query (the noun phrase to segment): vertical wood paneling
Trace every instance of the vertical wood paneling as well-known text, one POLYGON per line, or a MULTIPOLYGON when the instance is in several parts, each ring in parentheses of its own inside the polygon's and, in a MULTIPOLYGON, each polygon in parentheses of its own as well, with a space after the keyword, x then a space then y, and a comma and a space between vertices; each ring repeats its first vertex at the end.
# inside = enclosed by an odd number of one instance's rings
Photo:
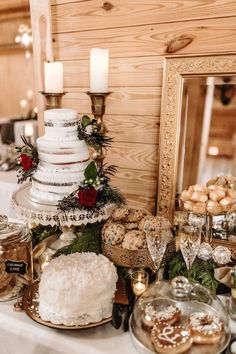
POLYGON ((65 86, 68 94, 63 101, 63 105, 77 109, 81 113, 90 113, 90 102, 84 91, 88 90, 89 76, 89 50, 93 47, 110 48, 110 89, 113 93, 107 100, 105 121, 115 141, 107 156, 107 161, 117 164, 120 168, 113 181, 125 194, 132 205, 146 208, 154 212, 157 191, 159 121, 161 97, 163 58, 166 54, 194 54, 223 52, 231 52, 236 50, 236 1, 224 0, 181 0, 177 1, 169 0, 154 1, 133 0, 128 2, 124 0, 114 0, 107 2, 96 0, 85 1, 73 0, 51 0, 52 18, 55 58, 64 62, 65 74, 65 86))

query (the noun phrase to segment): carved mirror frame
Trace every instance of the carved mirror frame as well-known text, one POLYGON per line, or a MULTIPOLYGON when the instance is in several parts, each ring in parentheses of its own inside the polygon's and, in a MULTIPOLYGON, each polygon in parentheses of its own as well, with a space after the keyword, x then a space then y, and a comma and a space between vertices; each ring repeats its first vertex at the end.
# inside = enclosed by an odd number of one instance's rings
POLYGON ((164 63, 163 83, 162 94, 160 129, 159 174, 158 187, 157 213, 166 217, 172 221, 175 202, 175 197, 176 191, 179 147, 181 115, 181 109, 183 86, 184 78, 196 76, 218 76, 236 74, 236 54, 229 53, 224 55, 218 54, 191 56, 166 57, 164 63))

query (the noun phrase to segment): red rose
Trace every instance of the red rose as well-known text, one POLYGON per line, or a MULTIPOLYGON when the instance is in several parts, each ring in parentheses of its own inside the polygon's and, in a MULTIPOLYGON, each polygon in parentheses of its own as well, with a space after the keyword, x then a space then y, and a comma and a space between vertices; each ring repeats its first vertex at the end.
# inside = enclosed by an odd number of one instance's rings
POLYGON ((91 207, 95 205, 96 203, 97 192, 95 188, 91 187, 91 188, 80 190, 77 195, 77 197, 80 203, 85 206, 91 207))
POLYGON ((20 157, 21 164, 24 170, 24 171, 28 171, 33 165, 33 161, 32 160, 29 156, 25 154, 21 154, 20 157))

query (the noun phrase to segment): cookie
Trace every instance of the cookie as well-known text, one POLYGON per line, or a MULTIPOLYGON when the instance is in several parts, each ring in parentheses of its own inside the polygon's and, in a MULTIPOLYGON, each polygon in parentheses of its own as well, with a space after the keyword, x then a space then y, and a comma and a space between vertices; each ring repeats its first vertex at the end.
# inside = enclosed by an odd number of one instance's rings
POLYGON ((122 243, 126 231, 124 226, 122 224, 116 223, 110 223, 107 225, 105 224, 102 230, 102 237, 103 241, 113 246, 122 243))
POLYGON ((121 208, 117 208, 113 211, 112 216, 112 220, 115 221, 119 221, 123 220, 128 216, 129 212, 129 208, 125 207, 119 207, 121 208))
POLYGON ((126 230, 133 230, 138 229, 138 223, 126 223, 122 224, 124 225, 126 230))
POLYGON ((128 216, 126 217, 126 221, 129 222, 139 222, 143 217, 147 215, 148 214, 144 211, 140 209, 130 209, 128 216))
POLYGON ((137 230, 133 230, 128 232, 127 232, 124 237, 124 239, 122 243, 122 247, 126 249, 132 250, 136 250, 143 249, 147 248, 146 241, 146 237, 144 232, 137 230))

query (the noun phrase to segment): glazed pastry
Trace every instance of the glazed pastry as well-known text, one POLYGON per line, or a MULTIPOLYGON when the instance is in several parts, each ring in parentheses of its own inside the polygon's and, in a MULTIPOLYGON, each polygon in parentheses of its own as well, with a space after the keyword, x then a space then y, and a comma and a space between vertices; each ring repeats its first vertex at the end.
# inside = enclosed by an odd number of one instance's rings
POLYGON ((213 344, 219 342, 219 341, 222 337, 224 333, 223 322, 220 321, 219 317, 209 314, 202 312, 198 312, 200 313, 194 313, 190 315, 189 323, 189 327, 191 335, 193 339, 194 343, 203 344, 213 344))
POLYGON ((225 192, 222 190, 216 190, 218 189, 211 191, 209 194, 209 198, 214 201, 219 201, 224 198, 225 198, 225 192))
POLYGON ((122 243, 123 240, 125 235, 125 228, 122 224, 116 223, 110 223, 107 225, 105 224, 102 231, 102 239, 107 243, 114 246, 119 244, 122 243))
POLYGON ((192 211, 195 213, 204 214, 206 211, 206 203, 201 202, 197 202, 193 207, 192 211))
POLYGON ((197 191, 193 192, 191 197, 191 201, 198 202, 203 202, 203 203, 207 201, 208 199, 208 197, 206 193, 200 192, 195 192, 197 191))
POLYGON ((181 193, 180 198, 182 201, 186 201, 190 200, 192 196, 192 192, 188 190, 185 190, 181 193))
POLYGON ((229 211, 231 207, 234 202, 234 200, 232 198, 228 197, 221 199, 219 202, 224 212, 225 211, 229 211))
POLYGON ((127 232, 124 236, 123 242, 122 243, 122 247, 126 249, 132 250, 136 250, 143 249, 147 248, 146 240, 146 236, 145 233, 139 230, 134 230, 127 232))
POLYGON ((120 221, 124 219, 128 216, 129 212, 129 208, 125 207, 119 207, 121 208, 117 208, 113 211, 112 216, 113 221, 120 221))
POLYGON ((194 208, 195 203, 191 201, 187 201, 183 204, 185 205, 183 206, 185 210, 189 211, 193 211, 193 206, 194 208))
POLYGON ((209 200, 207 203, 206 210, 211 214, 216 215, 222 212, 222 209, 220 204, 216 201, 209 200))
POLYGON ((186 352, 191 346, 193 341, 188 330, 181 326, 173 326, 167 325, 162 328, 154 327, 151 332, 151 339, 157 353, 164 354, 178 354, 186 352))
POLYGON ((227 191, 227 194, 228 196, 236 201, 236 190, 234 189, 230 189, 230 187, 227 191))
POLYGON ((145 312, 144 321, 145 327, 149 329, 153 328, 155 324, 158 328, 160 325, 172 325, 176 323, 180 318, 181 312, 179 308, 177 306, 171 305, 160 311, 156 310, 152 305, 147 305, 145 308, 145 312))
POLYGON ((194 191, 198 192, 207 193, 208 193, 208 188, 204 185, 197 184, 193 186, 194 191))

